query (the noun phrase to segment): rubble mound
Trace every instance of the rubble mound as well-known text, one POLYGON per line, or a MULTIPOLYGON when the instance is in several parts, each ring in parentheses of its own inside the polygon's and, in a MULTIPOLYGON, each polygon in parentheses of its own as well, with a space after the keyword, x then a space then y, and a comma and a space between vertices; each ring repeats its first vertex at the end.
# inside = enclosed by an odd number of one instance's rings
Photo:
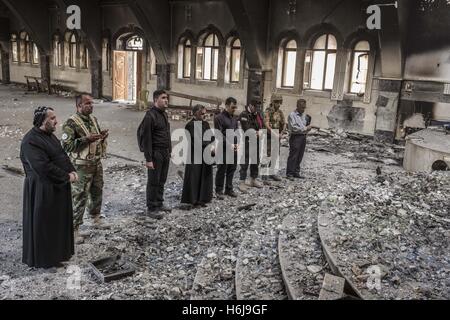
POLYGON ((319 217, 319 233, 331 262, 364 299, 450 299, 448 283, 450 259, 448 253, 449 244, 450 210, 449 196, 450 192, 450 177, 447 173, 419 174, 407 174, 399 172, 380 179, 347 186, 330 197, 325 210, 321 210, 319 217))

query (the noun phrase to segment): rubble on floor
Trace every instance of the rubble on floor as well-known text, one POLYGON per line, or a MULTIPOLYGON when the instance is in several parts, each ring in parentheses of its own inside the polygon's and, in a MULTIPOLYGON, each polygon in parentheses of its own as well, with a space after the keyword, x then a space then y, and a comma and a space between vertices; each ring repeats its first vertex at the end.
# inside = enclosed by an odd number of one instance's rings
MULTIPOLYGON (((429 175, 406 174, 400 166, 391 166, 376 162, 366 162, 369 154, 396 159, 388 148, 384 152, 381 145, 324 135, 309 137, 303 172, 306 180, 283 181, 261 189, 253 189, 235 199, 227 197, 222 201, 215 199, 208 207, 182 211, 179 206, 183 181, 175 173, 166 185, 166 202, 175 209, 161 220, 154 220, 146 216, 145 193, 148 172, 143 165, 109 159, 105 164, 104 212, 107 217, 105 226, 97 228, 87 219, 81 230, 89 235, 84 244, 77 247, 77 253, 63 269, 35 270, 21 264, 21 222, 0 223, 0 260, 0 299, 192 299, 233 299, 237 297, 235 282, 239 265, 246 268, 248 298, 254 297, 274 299, 287 299, 278 259, 278 237, 284 217, 295 213, 305 217, 305 228, 298 224, 299 242, 303 248, 291 255, 288 264, 305 273, 301 286, 306 286, 304 298, 316 298, 320 291, 324 273, 329 273, 313 230, 318 227, 314 220, 324 207, 333 214, 336 233, 330 239, 330 245, 344 265, 355 277, 362 276, 368 267, 378 265, 385 274, 378 297, 389 299, 419 299, 448 298, 448 270, 449 208, 448 203, 450 176, 446 172, 429 175), (90 270, 88 262, 104 256, 123 255, 136 267, 136 273, 130 277, 102 284, 90 270), (67 284, 78 271, 81 276, 78 283, 67 284), (246 241, 249 234, 259 241, 246 241), (314 151, 327 147, 330 152, 314 151), (412 290, 400 291, 407 285, 412 290), (354 153, 350 161, 347 152, 354 153), (247 206, 249 210, 238 210, 247 206)), ((363 276, 358 285, 366 285, 363 276)), ((284 163, 287 150, 282 148, 284 163)))

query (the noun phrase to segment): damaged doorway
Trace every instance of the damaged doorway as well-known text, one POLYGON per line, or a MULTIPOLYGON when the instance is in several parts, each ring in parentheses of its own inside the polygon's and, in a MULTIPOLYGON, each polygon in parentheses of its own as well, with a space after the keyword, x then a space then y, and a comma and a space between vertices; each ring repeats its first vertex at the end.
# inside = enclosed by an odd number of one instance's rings
POLYGON ((142 38, 136 35, 126 36, 119 38, 117 47, 124 50, 115 50, 113 56, 113 100, 133 104, 137 102, 141 90, 142 68, 142 60, 143 56, 144 42, 142 38))

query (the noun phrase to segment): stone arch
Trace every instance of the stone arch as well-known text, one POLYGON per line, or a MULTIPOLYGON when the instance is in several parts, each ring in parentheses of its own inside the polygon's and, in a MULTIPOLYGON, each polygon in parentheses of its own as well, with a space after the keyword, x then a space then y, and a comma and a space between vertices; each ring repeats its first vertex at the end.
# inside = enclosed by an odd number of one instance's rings
POLYGON ((347 36, 344 42, 343 43, 343 48, 349 50, 353 49, 356 44, 360 41, 368 41, 370 45, 371 51, 376 51, 379 47, 377 38, 365 30, 361 29, 358 29, 360 30, 354 32, 347 36))
POLYGON ((219 46, 223 46, 225 45, 225 41, 220 30, 216 27, 212 25, 209 25, 208 27, 200 31, 196 39, 196 45, 201 46, 203 45, 203 42, 208 35, 212 33, 216 34, 218 38, 219 44, 219 46))
POLYGON ((297 42, 297 46, 300 47, 302 43, 301 38, 297 31, 293 29, 289 30, 287 30, 280 33, 275 39, 274 47, 277 48, 284 46, 287 42, 291 40, 295 40, 297 42))
POLYGON ((305 32, 304 38, 305 44, 307 48, 312 48, 315 42, 318 38, 324 34, 332 34, 336 39, 338 49, 343 46, 344 40, 344 39, 341 33, 336 27, 332 25, 327 23, 323 23, 323 24, 316 25, 312 27, 305 32))
POLYGON ((113 50, 117 50, 118 48, 118 41, 122 39, 123 40, 129 39, 131 37, 136 35, 140 37, 144 40, 144 44, 146 47, 150 46, 150 43, 146 37, 144 31, 140 28, 133 25, 123 27, 118 30, 112 37, 111 42, 111 46, 113 50))

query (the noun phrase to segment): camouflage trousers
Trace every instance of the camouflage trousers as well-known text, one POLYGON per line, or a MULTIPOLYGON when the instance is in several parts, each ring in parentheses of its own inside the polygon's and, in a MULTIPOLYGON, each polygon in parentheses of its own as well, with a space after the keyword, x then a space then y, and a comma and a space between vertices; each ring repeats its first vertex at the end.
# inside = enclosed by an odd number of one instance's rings
POLYGON ((74 224, 74 228, 77 229, 83 222, 83 217, 87 208, 90 216, 93 218, 101 214, 103 187, 104 184, 103 179, 103 168, 100 161, 95 165, 75 165, 79 177, 79 181, 72 185, 73 212, 74 224))

